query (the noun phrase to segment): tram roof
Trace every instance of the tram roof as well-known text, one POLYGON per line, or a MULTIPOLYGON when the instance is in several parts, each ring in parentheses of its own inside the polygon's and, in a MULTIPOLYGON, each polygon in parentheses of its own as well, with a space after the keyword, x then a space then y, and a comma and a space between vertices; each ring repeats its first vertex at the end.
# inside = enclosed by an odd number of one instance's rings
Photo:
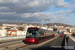
POLYGON ((36 29, 48 31, 52 31, 53 30, 42 29, 44 28, 32 27, 27 28, 29 29, 33 29, 31 28, 36 29))

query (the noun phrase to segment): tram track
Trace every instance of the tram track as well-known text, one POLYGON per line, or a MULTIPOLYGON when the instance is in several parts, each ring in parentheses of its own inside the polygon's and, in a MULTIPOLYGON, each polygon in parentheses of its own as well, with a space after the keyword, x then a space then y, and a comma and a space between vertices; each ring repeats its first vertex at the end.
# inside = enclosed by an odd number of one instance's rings
MULTIPOLYGON (((33 45, 27 44, 26 44, 22 41, 17 42, 19 41, 15 42, 14 42, 10 44, 8 44, 5 46, 0 46, 0 48, 4 48, 3 49, 4 50, 22 50, 28 48, 36 47, 36 44, 31 44, 33 45)), ((41 44, 40 42, 39 44, 41 44)), ((52 39, 53 39, 53 38, 52 37, 52 39)), ((45 41, 44 40, 44 42, 45 42, 45 41)), ((38 45, 38 44, 37 43, 37 45, 38 45)), ((0 49, 1 50, 3 50, 1 49, 0 49)))
POLYGON ((18 44, 16 45, 12 45, 11 47, 4 49, 7 50, 17 50, 29 47, 36 45, 34 44, 30 45, 32 44, 18 44))
POLYGON ((19 48, 16 50, 30 50, 30 48, 36 48, 41 46, 47 43, 48 42, 53 40, 57 38, 56 37, 47 41, 45 41, 36 45, 32 45, 25 47, 19 48))
POLYGON ((64 48, 62 48, 62 44, 63 40, 64 37, 59 37, 54 40, 44 44, 45 45, 39 46, 41 47, 31 48, 31 50, 62 50, 60 49, 64 50, 64 48))
POLYGON ((4 47, 16 44, 21 43, 23 43, 23 40, 19 40, 21 41, 17 41, 5 43, 0 44, 0 48, 3 47, 4 47))
POLYGON ((63 37, 59 37, 55 39, 56 40, 51 41, 49 45, 52 46, 61 46, 63 39, 63 37))
POLYGON ((49 45, 46 45, 46 47, 49 46, 61 46, 63 38, 64 37, 59 37, 54 40, 48 43, 45 43, 49 45))
POLYGON ((15 50, 19 48, 28 46, 30 45, 22 43, 19 43, 11 45, 5 47, 1 47, 0 50, 15 50))
POLYGON ((5 50, 17 50, 19 48, 28 46, 30 45, 26 44, 20 43, 21 44, 13 45, 10 47, 5 50))
POLYGON ((28 44, 23 43, 25 42, 19 41, 15 41, 17 42, 13 42, 0 44, 0 50, 18 50, 20 48, 24 48, 32 45, 28 44))
MULTIPOLYGON (((34 46, 36 46, 36 44, 31 44, 33 45, 29 44, 25 44, 21 43, 21 44, 12 45, 7 47, 6 50, 21 50, 26 48, 30 48, 34 46)), ((40 42, 39 44, 41 44, 40 42)))

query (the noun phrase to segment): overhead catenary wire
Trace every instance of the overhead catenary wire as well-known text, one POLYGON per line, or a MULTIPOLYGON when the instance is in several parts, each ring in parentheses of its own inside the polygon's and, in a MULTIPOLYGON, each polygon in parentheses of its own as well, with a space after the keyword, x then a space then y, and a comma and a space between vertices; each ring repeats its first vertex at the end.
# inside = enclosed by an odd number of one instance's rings
MULTIPOLYGON (((13 10, 18 12, 19 11, 11 7, 10 6, 5 4, 6 3, 0 2, 2 4, 10 8, 10 9, 14 9, 13 10)), ((33 8, 31 7, 26 3, 21 0, 21 1, 32 9, 35 9, 33 8)), ((37 10, 33 10, 35 11, 37 10)))
POLYGON ((8 7, 13 10, 19 12, 17 10, 1 2, 0 3, 8 7))
POLYGON ((0 2, 0 4, 2 4, 8 7, 13 10, 18 12, 20 13, 22 13, 17 10, 13 8, 8 5, 4 4, 6 3, 0 2))
MULTIPOLYGON (((17 12, 22 13, 20 12, 14 8, 10 7, 11 6, 4 4, 6 3, 0 2, 0 3, 4 5, 17 12)), ((33 8, 26 3, 22 0, 21 1, 32 9, 34 9, 34 11, 39 12, 33 8)), ((40 13, 39 15, 41 15, 40 13)), ((40 10, 39 9, 39 11, 40 11, 40 10)), ((43 21, 42 20, 42 22, 43 22, 43 21)))
MULTIPOLYGON (((26 3, 22 0, 21 0, 24 4, 28 6, 32 9, 34 9, 26 3)), ((43 26, 43 15, 42 14, 38 14, 42 16, 42 28, 43 26)), ((36 11, 35 9, 34 11, 36 11)), ((39 11, 41 11, 40 9, 39 11)))
MULTIPOLYGON (((24 4, 28 6, 32 9, 34 9, 34 11, 38 11, 36 10, 30 6, 22 0, 21 0, 24 4)), ((39 11, 40 11, 40 10, 39 9, 39 11)))

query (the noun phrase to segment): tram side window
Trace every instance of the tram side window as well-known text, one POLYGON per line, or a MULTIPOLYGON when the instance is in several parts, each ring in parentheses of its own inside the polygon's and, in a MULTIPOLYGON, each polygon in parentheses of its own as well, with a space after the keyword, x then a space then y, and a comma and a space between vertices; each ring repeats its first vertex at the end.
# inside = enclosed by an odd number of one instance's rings
POLYGON ((49 32, 50 34, 51 36, 51 31, 49 32))
POLYGON ((51 33, 52 35, 52 30, 51 33))
POLYGON ((40 34, 40 36, 44 36, 44 32, 39 32, 40 34))
POLYGON ((45 37, 45 35, 44 31, 40 31, 39 34, 40 34, 40 38, 41 42, 45 37))
POLYGON ((52 33, 53 35, 53 32, 52 33))

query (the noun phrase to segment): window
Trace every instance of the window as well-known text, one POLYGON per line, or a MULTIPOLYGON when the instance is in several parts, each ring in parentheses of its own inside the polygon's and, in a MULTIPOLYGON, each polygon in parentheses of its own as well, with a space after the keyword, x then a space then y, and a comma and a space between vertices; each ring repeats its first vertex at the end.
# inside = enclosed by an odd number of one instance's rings
POLYGON ((39 32, 40 36, 44 36, 45 35, 44 31, 41 31, 39 32))
POLYGON ((27 30, 27 34, 26 37, 29 38, 37 38, 38 34, 38 30, 34 29, 30 29, 32 30, 27 30))

